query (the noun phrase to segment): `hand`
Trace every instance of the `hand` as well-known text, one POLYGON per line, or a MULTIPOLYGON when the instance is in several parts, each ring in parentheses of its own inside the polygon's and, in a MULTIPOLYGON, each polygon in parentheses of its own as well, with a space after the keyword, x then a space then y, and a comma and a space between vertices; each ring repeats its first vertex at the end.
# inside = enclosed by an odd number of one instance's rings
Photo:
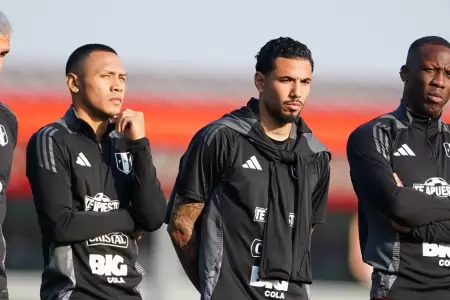
POLYGON ((404 186, 400 179, 396 173, 393 173, 393 175, 398 187, 404 187, 404 186))
POLYGON ((128 109, 126 109, 114 118, 116 123, 116 131, 123 134, 131 140, 137 140, 145 137, 145 126, 144 115, 142 112, 138 112, 128 109))

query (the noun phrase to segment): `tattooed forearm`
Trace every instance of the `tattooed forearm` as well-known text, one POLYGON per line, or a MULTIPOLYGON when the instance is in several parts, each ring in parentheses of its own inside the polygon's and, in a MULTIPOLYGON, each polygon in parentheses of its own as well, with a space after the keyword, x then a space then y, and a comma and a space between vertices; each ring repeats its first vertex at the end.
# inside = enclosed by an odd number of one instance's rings
POLYGON ((182 248, 187 245, 193 233, 195 224, 203 209, 204 205, 203 203, 189 203, 183 204, 180 199, 176 199, 176 202, 173 208, 172 213, 170 224, 168 229, 173 241, 178 247, 182 248))
POLYGON ((177 196, 173 207, 169 224, 167 229, 181 264, 185 272, 198 291, 200 291, 198 267, 198 245, 196 223, 200 216, 204 206, 204 203, 194 203, 184 200, 177 196))

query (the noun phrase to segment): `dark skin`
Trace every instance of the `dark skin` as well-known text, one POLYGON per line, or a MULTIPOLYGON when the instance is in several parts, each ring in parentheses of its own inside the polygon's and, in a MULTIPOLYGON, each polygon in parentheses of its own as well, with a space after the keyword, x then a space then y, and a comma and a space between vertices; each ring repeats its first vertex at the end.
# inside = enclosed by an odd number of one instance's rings
POLYGON ((450 47, 428 44, 423 46, 417 51, 409 57, 406 65, 402 66, 400 74, 401 78, 405 85, 402 101, 412 110, 423 115, 433 118, 439 117, 444 107, 450 98, 450 47))
MULTIPOLYGON (((415 112, 431 118, 439 118, 442 113, 444 107, 450 99, 450 48, 445 46, 426 44, 408 58, 406 65, 402 66, 400 74, 402 80, 405 84, 402 102, 415 112)), ((401 232, 409 232, 410 228, 405 227, 392 221, 393 228, 401 232)), ((394 177, 399 187, 403 187, 401 180, 395 173, 394 177)))

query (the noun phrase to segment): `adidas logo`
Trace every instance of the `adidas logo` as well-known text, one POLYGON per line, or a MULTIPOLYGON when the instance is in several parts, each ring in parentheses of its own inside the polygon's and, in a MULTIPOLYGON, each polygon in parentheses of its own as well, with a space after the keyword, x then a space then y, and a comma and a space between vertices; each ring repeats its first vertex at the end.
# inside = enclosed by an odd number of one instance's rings
POLYGON ((392 155, 397 156, 415 156, 415 154, 407 144, 404 144, 392 155))
POLYGON ((249 160, 245 161, 247 162, 242 165, 243 168, 259 170, 263 170, 262 169, 256 157, 254 156, 252 156, 249 160))
POLYGON ((82 152, 80 152, 77 158, 76 163, 82 166, 91 167, 91 165, 85 156, 82 152))

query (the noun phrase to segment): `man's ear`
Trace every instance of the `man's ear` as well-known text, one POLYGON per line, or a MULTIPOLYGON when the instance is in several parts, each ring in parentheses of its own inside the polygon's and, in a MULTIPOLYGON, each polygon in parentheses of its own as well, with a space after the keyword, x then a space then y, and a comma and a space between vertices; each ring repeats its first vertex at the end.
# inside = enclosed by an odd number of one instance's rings
POLYGON ((255 86, 260 93, 263 93, 264 91, 264 89, 265 75, 260 72, 256 72, 254 76, 254 82, 255 86))
POLYGON ((400 77, 402 81, 402 83, 403 81, 405 85, 406 84, 409 78, 409 71, 410 71, 408 67, 405 65, 403 65, 400 70, 399 75, 400 73, 400 77))
POLYGON ((77 75, 73 73, 69 73, 66 77, 66 83, 68 87, 72 94, 76 94, 78 93, 80 89, 78 77, 77 75))

